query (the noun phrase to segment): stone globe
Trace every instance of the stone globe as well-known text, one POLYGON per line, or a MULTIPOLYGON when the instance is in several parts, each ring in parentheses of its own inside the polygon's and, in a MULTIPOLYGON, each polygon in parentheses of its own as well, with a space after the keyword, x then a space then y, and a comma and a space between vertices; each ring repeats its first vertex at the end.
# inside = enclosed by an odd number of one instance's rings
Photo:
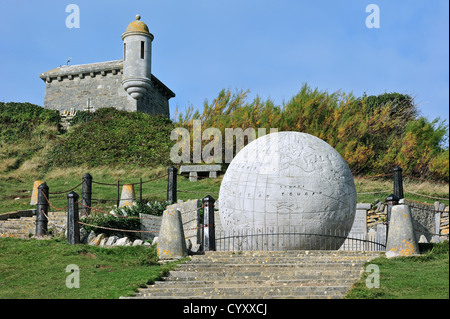
MULTIPOLYGON (((275 250, 298 249, 339 249, 350 231, 354 220, 356 208, 356 191, 352 174, 346 162, 336 150, 323 140, 305 133, 287 131, 274 133, 262 136, 247 145, 232 160, 223 178, 219 194, 219 214, 225 237, 233 240, 227 244, 234 250, 275 250)), ((220 243, 220 233, 216 236, 220 243)))

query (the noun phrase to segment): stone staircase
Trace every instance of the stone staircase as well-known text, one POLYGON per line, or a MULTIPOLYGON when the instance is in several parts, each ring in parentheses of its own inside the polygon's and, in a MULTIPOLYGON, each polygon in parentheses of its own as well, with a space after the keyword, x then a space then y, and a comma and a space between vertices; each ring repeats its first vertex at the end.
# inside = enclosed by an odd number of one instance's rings
POLYGON ((363 266, 365 262, 380 256, 380 252, 326 251, 277 251, 267 252, 246 251, 242 252, 207 252, 203 255, 194 255, 185 263, 181 264, 164 279, 139 290, 134 297, 121 297, 125 299, 149 298, 154 299, 252 299, 278 298, 285 299, 295 298, 310 299, 336 299, 343 298, 354 282, 358 280, 364 270, 363 266))
MULTIPOLYGON (((8 219, 4 220, 0 220, 0 238, 5 237, 21 238, 26 239, 31 237, 35 235, 36 221, 36 216, 22 217, 12 215, 8 219)), ((60 232, 65 225, 67 221, 67 216, 65 212, 49 212, 48 216, 49 218, 48 227, 47 225, 48 230, 55 234, 60 232)))

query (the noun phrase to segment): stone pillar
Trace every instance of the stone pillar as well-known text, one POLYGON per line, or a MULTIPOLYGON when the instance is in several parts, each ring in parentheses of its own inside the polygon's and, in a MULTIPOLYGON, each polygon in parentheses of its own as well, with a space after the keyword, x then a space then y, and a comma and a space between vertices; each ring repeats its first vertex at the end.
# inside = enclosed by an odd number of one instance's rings
POLYGON ((180 210, 172 208, 168 208, 163 214, 159 236, 157 244, 157 250, 159 259, 177 259, 185 257, 188 255, 182 220, 180 210))
POLYGON ((415 235, 410 208, 408 205, 394 205, 392 208, 386 247, 386 257, 388 258, 402 256, 411 256, 420 254, 417 241, 415 235))
POLYGON ((37 205, 38 201, 38 187, 45 181, 35 181, 33 187, 32 194, 30 202, 30 205, 37 205))
POLYGON ((136 201, 134 186, 133 184, 126 184, 124 185, 123 185, 121 197, 119 205, 119 207, 130 206, 136 201))

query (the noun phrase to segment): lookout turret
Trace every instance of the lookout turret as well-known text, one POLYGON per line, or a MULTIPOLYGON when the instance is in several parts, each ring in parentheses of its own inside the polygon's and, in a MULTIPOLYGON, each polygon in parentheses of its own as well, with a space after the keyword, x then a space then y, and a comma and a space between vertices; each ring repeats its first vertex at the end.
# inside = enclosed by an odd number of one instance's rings
POLYGON ((147 25, 140 20, 141 16, 137 15, 136 20, 130 23, 122 36, 124 52, 123 61, 123 71, 122 86, 129 95, 136 100, 139 100, 152 88, 151 83, 151 48, 154 37, 149 31, 147 25))

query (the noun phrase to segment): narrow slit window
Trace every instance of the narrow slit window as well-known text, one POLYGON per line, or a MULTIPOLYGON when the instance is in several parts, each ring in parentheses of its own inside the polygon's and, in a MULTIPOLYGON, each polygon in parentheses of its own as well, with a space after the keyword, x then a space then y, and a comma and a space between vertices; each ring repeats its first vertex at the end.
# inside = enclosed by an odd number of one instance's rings
POLYGON ((144 59, 144 43, 146 42, 142 41, 141 42, 141 59, 144 59))
POLYGON ((126 60, 126 43, 124 43, 124 47, 123 51, 124 61, 126 60))

